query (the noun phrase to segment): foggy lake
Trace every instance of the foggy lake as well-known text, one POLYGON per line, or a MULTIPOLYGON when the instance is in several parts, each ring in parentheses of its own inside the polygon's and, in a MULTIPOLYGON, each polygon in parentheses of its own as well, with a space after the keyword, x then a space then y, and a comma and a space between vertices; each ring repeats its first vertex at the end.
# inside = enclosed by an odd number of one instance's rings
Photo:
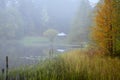
MULTIPOLYGON (((4 67, 5 65, 5 57, 8 56, 9 56, 9 62, 10 68, 19 67, 25 65, 23 66, 28 65, 34 65, 40 63, 40 61, 41 61, 45 60, 49 58, 49 54, 51 49, 51 47, 50 43, 45 44, 41 43, 43 44, 39 43, 41 44, 37 43, 38 44, 34 43, 28 46, 19 42, 20 41, 16 41, 16 44, 14 41, 14 44, 9 42, 5 45, 6 48, 4 49, 8 49, 3 51, 4 52, 2 58, 0 58, 0 65, 1 63, 0 67, 4 67)), ((53 44, 53 56, 56 56, 64 53, 65 52, 72 50, 72 49, 83 48, 80 44, 80 46, 78 45, 60 44, 53 44)))
POLYGON ((92 23, 92 15, 91 15, 94 8, 92 4, 88 1, 82 0, 84 1, 74 0, 46 0, 34 0, 36 1, 30 0, 0 0, 0 69, 5 67, 5 57, 8 56, 9 60, 9 66, 10 68, 19 67, 25 65, 30 65, 39 63, 42 60, 48 59, 49 57, 50 50, 53 49, 53 53, 52 51, 53 56, 56 56, 64 53, 71 50, 79 48, 84 48, 82 47, 86 46, 80 43, 88 43, 89 41, 89 36, 88 38, 89 32, 89 27, 92 23))

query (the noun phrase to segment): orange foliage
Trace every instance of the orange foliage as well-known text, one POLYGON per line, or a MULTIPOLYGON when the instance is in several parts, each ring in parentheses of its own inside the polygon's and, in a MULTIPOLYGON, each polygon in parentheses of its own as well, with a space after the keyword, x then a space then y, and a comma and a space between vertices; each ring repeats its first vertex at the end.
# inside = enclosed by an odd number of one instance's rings
POLYGON ((115 12, 117 12, 115 7, 116 3, 114 3, 118 0, 104 0, 104 2, 97 5, 97 11, 95 19, 95 23, 96 23, 94 27, 92 27, 92 37, 94 41, 95 41, 98 46, 103 48, 107 51, 109 51, 109 53, 113 54, 115 50, 116 34, 118 27, 117 28, 116 23, 118 23, 117 16, 119 15, 115 12))

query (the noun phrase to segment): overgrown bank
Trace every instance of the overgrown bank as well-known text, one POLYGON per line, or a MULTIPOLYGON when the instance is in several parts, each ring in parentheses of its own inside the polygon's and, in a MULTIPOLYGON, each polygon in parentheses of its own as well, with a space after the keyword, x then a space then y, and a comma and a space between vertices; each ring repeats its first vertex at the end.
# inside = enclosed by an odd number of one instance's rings
POLYGON ((117 58, 113 58, 101 56, 95 55, 94 57, 92 56, 88 56, 84 51, 82 52, 78 50, 76 50, 67 53, 59 57, 53 58, 55 59, 47 60, 34 67, 29 67, 29 69, 25 70, 23 69, 17 70, 13 72, 13 71, 9 73, 9 80, 120 80, 120 60, 117 58))

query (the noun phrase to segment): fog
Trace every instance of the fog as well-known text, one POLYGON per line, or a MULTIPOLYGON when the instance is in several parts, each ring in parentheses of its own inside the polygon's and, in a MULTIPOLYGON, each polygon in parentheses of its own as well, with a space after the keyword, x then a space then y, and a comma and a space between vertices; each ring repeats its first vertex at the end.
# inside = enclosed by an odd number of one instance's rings
POLYGON ((5 56, 9 56, 9 62, 10 68, 26 65, 37 64, 38 62, 46 59, 49 58, 51 52, 52 56, 53 57, 62 54, 63 52, 78 48, 82 48, 86 47, 89 40, 88 33, 89 35, 89 29, 92 24, 92 17, 93 17, 92 13, 95 6, 95 4, 92 4, 97 2, 97 0, 90 0, 92 1, 84 0, 35 0, 0 0, 0 69, 4 67, 5 65, 5 56))

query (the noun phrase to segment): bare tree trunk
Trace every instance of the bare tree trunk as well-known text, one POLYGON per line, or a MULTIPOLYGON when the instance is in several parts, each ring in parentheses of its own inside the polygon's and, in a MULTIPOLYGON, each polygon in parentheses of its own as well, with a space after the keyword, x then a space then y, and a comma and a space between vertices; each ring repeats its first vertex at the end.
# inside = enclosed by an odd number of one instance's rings
POLYGON ((113 36, 112 31, 113 33, 113 28, 111 24, 110 26, 110 36, 109 40, 110 38, 109 43, 110 44, 109 49, 110 55, 113 55, 114 51, 113 48, 114 50, 114 43, 113 36))
POLYGON ((8 80, 8 56, 6 56, 6 80, 8 80))

